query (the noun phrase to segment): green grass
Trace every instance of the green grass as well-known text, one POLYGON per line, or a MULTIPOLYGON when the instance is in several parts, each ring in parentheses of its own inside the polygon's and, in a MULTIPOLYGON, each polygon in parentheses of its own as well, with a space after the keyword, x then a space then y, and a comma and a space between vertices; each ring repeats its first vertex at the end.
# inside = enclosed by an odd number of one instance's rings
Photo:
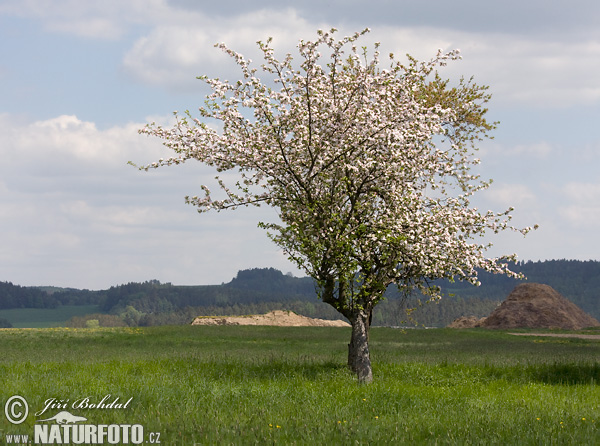
MULTIPOLYGON (((108 329, 64 329, 0 330, 0 404, 13 395, 25 396, 32 410, 25 424, 10 426, 0 412, 0 428, 4 434, 32 434, 36 418, 33 413, 41 409, 48 398, 75 400, 86 397, 96 401, 107 394, 125 401, 133 396, 130 406, 123 410, 71 410, 72 414, 84 416, 93 424, 142 424, 147 433, 161 432, 161 445, 219 444, 304 444, 308 445, 395 444, 567 445, 600 443, 600 362, 600 342, 591 340, 510 336, 504 332, 475 330, 398 330, 373 327, 370 339, 375 378, 371 385, 359 385, 345 366, 349 330, 345 328, 301 328, 229 326, 188 326, 108 329)), ((59 409, 46 412, 53 416, 59 409)))
POLYGON ((31 308, 27 308, 0 310, 0 318, 8 319, 15 328, 44 328, 61 326, 73 316, 82 316, 86 314, 98 313, 99 309, 97 305, 65 305, 53 309, 31 308))

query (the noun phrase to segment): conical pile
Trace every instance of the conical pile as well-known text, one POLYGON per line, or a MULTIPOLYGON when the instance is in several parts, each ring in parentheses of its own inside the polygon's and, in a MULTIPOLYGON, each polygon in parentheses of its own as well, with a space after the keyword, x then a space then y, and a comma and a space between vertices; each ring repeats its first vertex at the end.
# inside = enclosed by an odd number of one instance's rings
POLYGON ((576 330, 588 327, 599 326, 600 322, 586 313, 551 287, 547 285, 534 283, 525 283, 517 286, 510 294, 505 301, 484 320, 480 323, 481 327, 500 329, 515 328, 556 328, 570 330, 576 330))

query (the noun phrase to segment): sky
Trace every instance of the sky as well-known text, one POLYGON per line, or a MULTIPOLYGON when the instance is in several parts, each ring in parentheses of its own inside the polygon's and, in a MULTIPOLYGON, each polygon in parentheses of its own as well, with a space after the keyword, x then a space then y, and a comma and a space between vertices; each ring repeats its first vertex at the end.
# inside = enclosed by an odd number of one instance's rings
POLYGON ((179 285, 216 284, 230 281, 241 268, 270 267, 302 275, 256 223, 277 218, 274 210, 261 207, 201 215, 183 201, 185 196, 201 195, 200 185, 210 182, 216 173, 198 163, 141 172, 126 163, 146 164, 171 154, 159 141, 137 133, 148 122, 170 123, 173 111, 197 110, 208 91, 197 75, 234 80, 240 77, 237 67, 213 45, 219 41, 251 58, 257 54, 255 42, 272 36, 277 55, 293 52, 297 41, 315 39, 317 29, 338 28, 340 37, 370 27, 365 43, 381 42, 382 53, 409 54, 425 61, 439 50, 461 49, 463 60, 452 63, 443 74, 453 79, 474 76, 476 83, 490 86, 489 120, 500 122, 492 140, 481 143, 477 156, 483 161, 477 171, 495 182, 475 200, 480 208, 501 211, 514 205, 514 226, 540 226, 526 237, 512 232, 490 237, 490 256, 516 253, 520 260, 568 259, 600 260, 600 137, 597 130, 600 116, 600 3, 595 0, 506 0, 501 2, 418 0, 326 0, 298 2, 273 1, 119 0, 0 0, 0 280, 26 286, 43 285, 95 289, 154 279, 179 285))

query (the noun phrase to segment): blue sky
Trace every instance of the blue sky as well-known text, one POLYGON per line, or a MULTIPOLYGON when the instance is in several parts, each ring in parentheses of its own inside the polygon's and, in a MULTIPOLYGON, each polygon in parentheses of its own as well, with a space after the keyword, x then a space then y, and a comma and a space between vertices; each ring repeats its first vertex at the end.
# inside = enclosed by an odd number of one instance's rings
POLYGON ((154 279, 177 284, 210 284, 230 281, 239 269, 270 266, 300 274, 256 224, 275 217, 274 211, 264 208, 198 215, 182 198, 200 193, 200 185, 211 180, 214 174, 199 163, 142 173, 127 165, 129 159, 142 164, 170 155, 158 142, 136 133, 148 121, 168 122, 173 110, 197 109, 207 91, 195 77, 204 74, 233 80, 239 77, 234 64, 212 45, 222 41, 246 55, 256 54, 254 41, 271 36, 280 53, 292 51, 298 39, 312 39, 317 29, 335 27, 344 35, 370 26, 367 43, 381 41, 383 50, 428 59, 439 49, 461 48, 463 60, 451 65, 445 73, 448 77, 475 76, 476 81, 491 86, 490 119, 501 121, 493 140, 480 145, 481 176, 494 179, 493 186, 476 200, 479 207, 501 211, 512 204, 516 226, 541 225, 525 239, 517 233, 489 238, 494 244, 490 256, 516 252, 521 260, 566 259, 600 260, 600 138, 596 130, 600 115, 600 35, 600 3, 593 1, 511 1, 483 3, 479 1, 309 1, 221 2, 149 0, 0 0, 0 280, 23 285, 49 285, 99 289, 122 283, 154 279))

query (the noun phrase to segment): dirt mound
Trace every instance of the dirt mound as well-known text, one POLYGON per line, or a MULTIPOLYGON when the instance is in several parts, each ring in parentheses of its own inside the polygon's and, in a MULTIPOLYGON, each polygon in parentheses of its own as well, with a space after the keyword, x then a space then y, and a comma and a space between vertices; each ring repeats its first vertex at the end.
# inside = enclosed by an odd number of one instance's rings
POLYGON ((532 283, 525 283, 517 286, 509 295, 506 300, 483 321, 480 326, 487 328, 503 329, 510 328, 556 328, 570 330, 578 330, 586 327, 599 326, 600 322, 584 312, 578 307, 548 285, 532 283))
POLYGON ((349 327, 349 324, 341 320, 331 320, 315 319, 295 314, 294 312, 288 311, 275 310, 263 315, 233 316, 219 316, 197 317, 192 323, 192 325, 257 325, 280 326, 318 326, 349 327))
POLYGON ((480 327, 482 323, 487 318, 481 318, 474 316, 464 316, 458 318, 451 323, 447 328, 471 328, 480 327))

